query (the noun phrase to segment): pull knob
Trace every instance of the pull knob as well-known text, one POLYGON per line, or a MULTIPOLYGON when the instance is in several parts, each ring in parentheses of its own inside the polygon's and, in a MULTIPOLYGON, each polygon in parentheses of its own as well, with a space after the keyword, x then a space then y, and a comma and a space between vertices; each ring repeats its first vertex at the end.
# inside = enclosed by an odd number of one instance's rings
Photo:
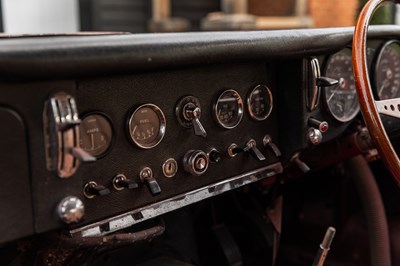
POLYGON ((77 197, 73 196, 69 196, 61 200, 57 207, 57 212, 58 216, 63 222, 67 224, 76 223, 82 220, 85 210, 83 202, 77 197))
POLYGON ((265 157, 260 151, 257 147, 256 142, 255 140, 251 139, 245 144, 245 147, 235 147, 232 149, 232 153, 235 154, 242 152, 250 152, 251 155, 257 159, 257 160, 262 161, 266 159, 265 157))
POLYGON ((316 128, 322 132, 320 133, 324 133, 328 131, 329 127, 329 126, 328 122, 324 121, 320 121, 314 118, 309 118, 308 123, 311 126, 316 128))
POLYGON ((189 150, 185 155, 183 159, 184 170, 189 173, 195 176, 199 176, 203 174, 207 171, 209 164, 209 159, 206 153, 200 150, 189 150))
POLYGON ((311 128, 313 127, 309 128, 308 133, 307 131, 307 136, 311 144, 316 145, 320 144, 322 141, 323 137, 321 131, 319 129, 311 128))
POLYGON ((200 119, 201 115, 201 109, 193 104, 187 104, 190 105, 186 108, 184 108, 185 110, 185 117, 188 117, 190 121, 191 119, 193 129, 195 135, 205 137, 207 136, 207 134, 199 119, 200 119))
POLYGON ((157 195, 161 193, 161 189, 157 181, 154 177, 151 168, 147 167, 146 167, 142 169, 139 174, 141 180, 145 183, 152 195, 157 195))
POLYGON ((118 175, 114 177, 113 181, 113 185, 116 190, 131 189, 138 188, 138 184, 132 180, 127 178, 126 176, 122 174, 118 174, 118 175))
POLYGON ((103 196, 107 195, 111 193, 109 189, 101 185, 99 185, 95 182, 93 181, 89 181, 91 182, 86 183, 84 187, 83 193, 85 197, 89 198, 93 198, 97 196, 103 196))

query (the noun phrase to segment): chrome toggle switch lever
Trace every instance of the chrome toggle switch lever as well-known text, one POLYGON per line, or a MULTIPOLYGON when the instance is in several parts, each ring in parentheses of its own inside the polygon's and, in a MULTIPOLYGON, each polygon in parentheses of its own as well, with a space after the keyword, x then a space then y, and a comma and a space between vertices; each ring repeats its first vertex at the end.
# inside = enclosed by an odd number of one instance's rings
POLYGON ((263 139, 263 144, 265 147, 269 147, 272 151, 276 157, 280 157, 282 154, 280 150, 277 145, 272 142, 272 139, 270 135, 265 135, 263 139))
POLYGON ((176 106, 176 116, 180 124, 184 127, 189 128, 193 128, 194 134, 198 136, 206 137, 207 135, 206 131, 200 121, 201 113, 201 107, 199 99, 193 96, 186 96, 179 100, 176 106))
POLYGON ((233 148, 232 150, 233 154, 236 154, 242 152, 250 152, 251 155, 257 159, 257 160, 262 161, 266 159, 265 157, 257 147, 256 145, 256 141, 252 139, 250 139, 246 144, 244 148, 238 147, 233 148))
POLYGON ((299 153, 295 153, 290 160, 292 163, 296 164, 303 173, 306 173, 310 171, 310 167, 298 157, 301 155, 299 153))
POLYGON ((85 151, 81 148, 80 147, 70 148, 69 153, 70 153, 76 158, 82 162, 91 162, 96 161, 96 158, 91 155, 85 151))
POLYGON ((148 188, 152 195, 157 195, 161 193, 161 189, 157 181, 154 177, 151 168, 147 167, 145 167, 140 171, 139 176, 142 182, 144 182, 148 188))
POLYGON ((192 124, 195 135, 200 136, 206 137, 207 135, 207 134, 199 119, 200 119, 201 115, 201 110, 199 107, 195 107, 193 110, 189 109, 185 110, 185 113, 187 117, 189 117, 192 122, 192 124))

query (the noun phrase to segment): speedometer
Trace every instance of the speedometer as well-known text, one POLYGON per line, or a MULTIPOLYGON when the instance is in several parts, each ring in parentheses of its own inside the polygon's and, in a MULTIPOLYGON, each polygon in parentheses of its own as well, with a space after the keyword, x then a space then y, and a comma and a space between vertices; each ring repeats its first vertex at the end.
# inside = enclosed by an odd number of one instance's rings
POLYGON ((389 41, 383 46, 378 55, 375 66, 375 71, 374 75, 375 81, 375 91, 377 96, 379 100, 391 99, 400 97, 400 46, 399 42, 395 41, 389 41))
POLYGON ((352 62, 352 55, 351 50, 347 48, 329 57, 327 61, 324 76, 338 80, 338 84, 333 86, 324 88, 324 94, 323 92, 325 107, 326 105, 328 111, 333 118, 341 122, 347 122, 354 118, 359 113, 359 105, 353 73, 352 62))

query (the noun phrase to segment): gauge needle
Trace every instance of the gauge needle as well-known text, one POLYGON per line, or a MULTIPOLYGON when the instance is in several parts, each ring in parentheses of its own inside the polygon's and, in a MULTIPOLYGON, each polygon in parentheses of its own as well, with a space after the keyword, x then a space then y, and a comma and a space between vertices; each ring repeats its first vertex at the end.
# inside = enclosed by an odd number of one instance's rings
POLYGON ((92 132, 91 137, 91 143, 92 147, 91 147, 93 151, 94 147, 94 135, 92 132))
POLYGON ((132 133, 132 135, 134 135, 137 128, 137 125, 136 125, 133 130, 132 133))
POLYGON ((330 97, 328 98, 327 102, 329 103, 337 91, 338 91, 339 87, 337 87, 332 93, 330 97))

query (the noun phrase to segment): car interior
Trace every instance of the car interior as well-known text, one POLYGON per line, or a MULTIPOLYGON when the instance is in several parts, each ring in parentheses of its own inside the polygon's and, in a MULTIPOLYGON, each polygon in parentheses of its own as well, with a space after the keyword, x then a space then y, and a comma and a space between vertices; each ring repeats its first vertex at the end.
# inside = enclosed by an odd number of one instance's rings
MULTIPOLYGON (((260 0, 184 1, 80 0, 80 32, 1 34, 0 39, 0 255, 0 265, 73 265, 204 266, 253 265, 400 266, 400 161, 396 152, 400 146, 400 25, 370 25, 375 11, 382 6, 395 18, 397 1, 371 0, 354 9, 354 24, 344 27, 311 27, 318 23, 312 13, 314 1, 296 0, 264 4, 260 0), (284 2, 291 8, 283 10, 284 2)), ((3 21, 10 19, 3 0, 3 21)), ((340 15, 339 1, 326 1, 337 6, 340 15)), ((322 10, 322 0, 316 7, 322 10)))

